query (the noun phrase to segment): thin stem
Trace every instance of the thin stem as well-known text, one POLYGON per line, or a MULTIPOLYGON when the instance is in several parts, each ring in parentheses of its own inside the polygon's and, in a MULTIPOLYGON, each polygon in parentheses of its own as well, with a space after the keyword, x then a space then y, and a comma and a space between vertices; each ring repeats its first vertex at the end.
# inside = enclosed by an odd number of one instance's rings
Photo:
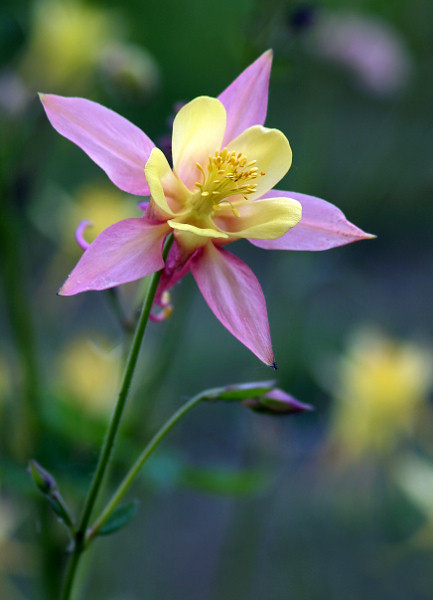
POLYGON ((172 416, 151 439, 125 477, 110 501, 97 520, 88 532, 85 542, 85 547, 96 536, 101 528, 105 524, 127 492, 144 464, 159 444, 169 432, 193 407, 200 403, 203 399, 209 395, 210 391, 208 390, 197 395, 192 398, 176 411, 172 416))
MULTIPOLYGON (((143 305, 124 371, 121 387, 118 398, 101 452, 93 480, 87 496, 78 530, 84 533, 87 527, 105 471, 115 440, 123 411, 132 380, 142 341, 148 321, 154 298, 161 274, 161 270, 152 276, 151 282, 146 296, 143 305)), ((166 258, 171 242, 171 240, 166 243, 164 250, 164 261, 166 258)))
POLYGON ((66 600, 70 598, 75 577, 82 550, 82 545, 80 545, 81 549, 77 551, 78 545, 76 542, 74 549, 74 551, 71 557, 65 579, 63 589, 62 599, 66 600))
MULTIPOLYGON (((116 438, 124 408, 131 384, 146 327, 162 271, 152 274, 135 332, 127 360, 117 401, 100 453, 97 466, 85 501, 81 518, 75 537, 75 544, 66 577, 62 596, 62 600, 69 600, 80 557, 85 547, 84 543, 86 530, 106 471, 116 438)), ((166 241, 163 252, 163 259, 166 260, 173 239, 170 235, 166 241)))

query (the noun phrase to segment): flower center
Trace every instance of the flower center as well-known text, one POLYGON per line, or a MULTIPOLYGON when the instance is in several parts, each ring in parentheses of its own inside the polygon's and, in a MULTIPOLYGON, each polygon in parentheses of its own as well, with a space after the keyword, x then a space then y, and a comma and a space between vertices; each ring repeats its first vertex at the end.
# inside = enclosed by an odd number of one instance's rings
POLYGON ((257 184, 253 181, 266 173, 259 171, 255 160, 249 161, 243 153, 229 152, 227 148, 215 152, 214 156, 209 156, 207 174, 201 164, 196 162, 197 168, 202 172, 203 181, 194 183, 198 190, 193 197, 193 207, 199 213, 217 212, 223 208, 224 204, 228 204, 231 208, 234 215, 239 217, 239 212, 227 198, 240 195, 247 199, 248 195, 256 192, 257 184))

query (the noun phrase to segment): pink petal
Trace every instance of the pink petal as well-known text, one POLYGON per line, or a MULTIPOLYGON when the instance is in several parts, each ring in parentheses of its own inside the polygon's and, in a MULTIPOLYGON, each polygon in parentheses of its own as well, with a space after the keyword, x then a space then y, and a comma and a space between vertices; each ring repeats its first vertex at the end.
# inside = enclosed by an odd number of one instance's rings
POLYGON ((227 123, 223 146, 227 144, 246 129, 254 125, 263 125, 266 118, 268 98, 268 88, 273 55, 271 50, 268 50, 238 76, 218 97, 225 107, 227 112, 227 123))
POLYGON ((163 268, 162 249, 164 238, 169 230, 167 225, 149 221, 144 218, 134 218, 121 221, 110 226, 99 235, 84 253, 74 269, 58 293, 67 296, 90 290, 102 290, 139 279, 163 268))
POLYGON ((252 244, 263 249, 286 250, 301 250, 316 251, 328 249, 364 239, 376 237, 363 231, 348 221, 341 210, 332 204, 319 198, 298 193, 273 190, 265 194, 262 198, 278 196, 282 196, 298 200, 302 206, 302 217, 299 223, 280 238, 272 240, 265 240, 249 239, 252 244))
POLYGON ((191 264, 191 270, 200 290, 213 313, 231 333, 265 363, 271 366, 275 366, 271 343, 265 300, 261 287, 256 277, 245 263, 224 249, 215 247, 212 243, 208 243, 196 256, 191 264))
POLYGON ((52 126, 62 135, 73 142, 89 155, 91 159, 103 169, 114 184, 125 192, 137 195, 149 195, 149 189, 144 173, 144 168, 154 144, 141 130, 126 119, 97 103, 81 98, 69 98, 41 93, 40 97, 52 126))

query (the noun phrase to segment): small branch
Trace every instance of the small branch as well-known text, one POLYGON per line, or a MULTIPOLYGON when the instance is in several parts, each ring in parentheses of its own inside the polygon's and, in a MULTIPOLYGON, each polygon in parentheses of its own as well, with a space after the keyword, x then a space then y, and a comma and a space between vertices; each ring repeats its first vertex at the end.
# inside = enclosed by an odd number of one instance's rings
POLYGON ((85 541, 85 548, 90 542, 97 534, 110 517, 127 492, 142 468, 144 464, 159 444, 169 432, 189 411, 203 400, 207 396, 209 392, 202 392, 188 401, 177 411, 172 416, 151 439, 125 477, 119 487, 106 507, 97 520, 88 532, 85 541))

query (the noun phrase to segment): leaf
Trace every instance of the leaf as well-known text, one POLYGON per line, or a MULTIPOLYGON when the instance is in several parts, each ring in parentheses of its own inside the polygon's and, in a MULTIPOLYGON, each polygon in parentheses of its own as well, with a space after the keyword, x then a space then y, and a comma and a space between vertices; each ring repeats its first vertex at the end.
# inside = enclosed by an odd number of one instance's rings
POLYGON ((98 533, 99 536, 104 535, 109 535, 125 527, 133 518, 136 515, 139 503, 138 500, 133 500, 131 503, 117 507, 115 510, 106 522, 101 528, 98 533))

